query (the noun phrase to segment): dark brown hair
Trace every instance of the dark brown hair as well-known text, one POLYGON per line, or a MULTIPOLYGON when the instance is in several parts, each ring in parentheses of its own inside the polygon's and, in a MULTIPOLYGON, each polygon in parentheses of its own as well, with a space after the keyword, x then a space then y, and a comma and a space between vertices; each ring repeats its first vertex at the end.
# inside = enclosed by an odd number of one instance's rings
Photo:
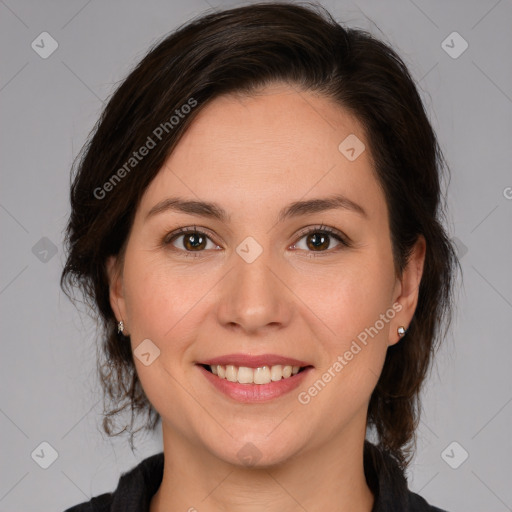
POLYGON ((414 434, 419 418, 419 393, 438 342, 445 335, 449 324, 457 258, 442 225, 441 180, 443 170, 448 170, 413 80, 401 58, 387 45, 362 30, 343 28, 321 6, 283 3, 262 3, 211 13, 189 22, 155 45, 114 92, 77 160, 71 188, 71 211, 66 238, 68 257, 60 283, 66 293, 74 286, 81 289, 88 304, 97 312, 104 331, 98 361, 105 402, 104 431, 113 436, 112 422, 118 413, 131 409, 130 440, 133 449, 134 420, 140 411, 148 414, 147 422, 142 428, 153 429, 160 418, 145 395, 136 374, 129 339, 117 334, 115 317, 109 302, 109 288, 105 263, 109 255, 121 255, 142 195, 191 123, 204 106, 221 95, 235 92, 251 94, 267 84, 286 83, 300 90, 318 92, 354 114, 363 125, 375 165, 375 173, 384 192, 389 213, 394 262, 398 276, 404 268, 419 234, 425 236, 427 252, 417 308, 403 340, 388 349, 383 371, 371 397, 368 412, 368 424, 377 435, 379 448, 390 453, 403 466, 407 465, 414 442, 414 434), (134 153, 149 143, 149 137, 156 143, 142 159, 132 160, 134 153), (107 398, 113 403, 110 411, 105 403, 107 398))

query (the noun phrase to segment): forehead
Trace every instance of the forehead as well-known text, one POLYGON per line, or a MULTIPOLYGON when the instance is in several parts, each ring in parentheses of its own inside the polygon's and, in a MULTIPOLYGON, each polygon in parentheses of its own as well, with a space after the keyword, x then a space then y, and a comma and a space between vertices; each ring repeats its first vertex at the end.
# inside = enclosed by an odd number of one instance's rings
POLYGON ((233 150, 244 152, 250 155, 269 158, 274 154, 267 151, 279 150, 281 154, 298 154, 300 149, 301 155, 320 163, 334 155, 338 156, 339 136, 356 134, 362 141, 365 137, 363 128, 356 118, 331 100, 312 92, 301 91, 287 85, 277 85, 261 89, 250 95, 235 93, 217 98, 204 107, 180 142, 180 153, 192 147, 195 153, 205 153, 219 148, 218 153, 222 153, 219 143, 224 147, 232 146, 233 150))
POLYGON ((369 213, 383 214, 379 209, 385 207, 381 191, 373 170, 373 163, 362 125, 354 116, 331 100, 312 92, 300 91, 290 86, 283 85, 264 88, 251 95, 232 94, 217 98, 204 107, 199 113, 145 193, 140 207, 147 212, 154 204, 169 195, 220 202, 227 209, 274 207, 298 199, 325 195, 340 192, 356 202, 367 204, 369 213), (356 149, 366 148, 356 159, 350 160, 344 152, 347 140, 360 145, 356 149))

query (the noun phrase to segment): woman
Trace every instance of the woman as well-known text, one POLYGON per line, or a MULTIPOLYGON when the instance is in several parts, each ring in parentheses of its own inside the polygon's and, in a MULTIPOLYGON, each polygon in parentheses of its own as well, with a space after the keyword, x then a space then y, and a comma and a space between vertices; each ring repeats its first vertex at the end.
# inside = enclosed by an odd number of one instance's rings
POLYGON ((130 74, 110 99, 81 157, 71 190, 71 213, 67 234, 69 255, 62 277, 63 288, 79 285, 103 320, 104 333, 99 371, 111 410, 106 409, 104 430, 115 436, 115 419, 121 411, 131 410, 130 441, 133 450, 134 421, 138 413, 147 413, 146 429, 154 429, 161 419, 164 449, 122 476, 117 489, 67 511, 297 511, 440 511, 409 490, 403 473, 412 455, 419 410, 419 394, 437 344, 448 325, 456 257, 441 223, 441 187, 442 155, 414 84, 403 62, 392 49, 362 31, 342 28, 324 10, 283 3, 265 3, 227 10, 195 19, 156 45, 130 74))

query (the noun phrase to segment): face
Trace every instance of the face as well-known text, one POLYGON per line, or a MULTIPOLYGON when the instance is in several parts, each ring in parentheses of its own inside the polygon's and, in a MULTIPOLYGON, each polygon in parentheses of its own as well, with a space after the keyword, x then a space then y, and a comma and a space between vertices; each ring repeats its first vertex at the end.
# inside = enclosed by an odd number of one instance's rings
POLYGON ((205 456, 235 463, 275 464, 318 448, 364 435, 368 402, 382 368, 388 346, 398 341, 397 326, 408 325, 415 309, 422 266, 421 250, 401 277, 395 274, 385 198, 374 173, 369 144, 359 121, 330 100, 283 85, 265 89, 250 97, 232 96, 219 97, 202 110, 142 197, 127 243, 123 261, 109 260, 112 306, 119 320, 123 320, 135 354, 136 369, 147 396, 161 416, 164 435, 187 442, 205 456), (174 200, 214 203, 216 207, 179 206, 174 200), (315 200, 341 198, 330 206, 315 200))

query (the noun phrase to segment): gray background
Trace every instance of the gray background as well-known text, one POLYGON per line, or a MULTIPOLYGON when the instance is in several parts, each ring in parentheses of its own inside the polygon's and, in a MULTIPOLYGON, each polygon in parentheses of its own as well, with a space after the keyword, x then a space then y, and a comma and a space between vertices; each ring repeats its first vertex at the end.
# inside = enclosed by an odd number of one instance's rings
MULTIPOLYGON (((97 118, 108 94, 155 40, 205 9, 242 4, 207 0, 166 1, 0 0, 2 63, 0 85, 2 163, 0 205, 2 252, 0 271, 1 339, 1 430, 0 511, 57 511, 115 488, 120 474, 161 449, 161 434, 137 438, 137 451, 133 456, 125 437, 111 440, 100 433, 101 401, 95 374, 94 324, 87 316, 79 314, 58 287, 63 260, 62 239, 68 211, 69 170, 73 160, 97 118), (60 45, 51 56, 43 60, 30 44, 46 30, 60 45), (49 468, 42 469, 30 454, 41 453, 40 443, 48 442, 59 454, 49 468)), ((463 1, 331 1, 322 2, 338 20, 350 26, 364 28, 393 45, 401 53, 417 82, 453 174, 449 190, 449 234, 456 238, 465 276, 453 329, 438 357, 438 363, 426 389, 417 453, 410 470, 410 487, 437 505, 452 511, 512 511, 511 463, 512 385, 511 381, 512 275, 510 271, 512 200, 511 150, 512 118, 512 4, 509 0, 463 1), (470 44, 460 57, 454 59, 442 48, 442 42, 455 30, 470 44), (461 465, 466 450, 469 456, 461 465)), ((449 44, 460 50, 460 39, 449 44)))

